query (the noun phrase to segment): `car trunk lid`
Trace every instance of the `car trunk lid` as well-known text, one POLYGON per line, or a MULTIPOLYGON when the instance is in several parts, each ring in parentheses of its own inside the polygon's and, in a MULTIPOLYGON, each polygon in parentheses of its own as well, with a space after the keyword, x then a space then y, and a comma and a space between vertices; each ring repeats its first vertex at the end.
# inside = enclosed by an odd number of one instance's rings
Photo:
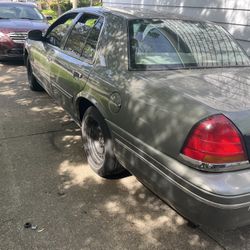
MULTIPOLYGON (((162 92, 161 96, 164 96, 164 92, 167 91, 174 90, 178 95, 192 99, 201 105, 205 105, 211 111, 215 114, 223 114, 231 120, 237 127, 242 134, 244 138, 249 157, 250 159, 250 82, 249 67, 239 67, 235 68, 230 68, 206 69, 184 70, 174 70, 155 72, 150 71, 141 73, 137 73, 145 80, 148 81, 148 84, 158 86, 155 90, 157 92, 162 92)), ((166 100, 161 99, 157 101, 161 107, 164 107, 166 100)))

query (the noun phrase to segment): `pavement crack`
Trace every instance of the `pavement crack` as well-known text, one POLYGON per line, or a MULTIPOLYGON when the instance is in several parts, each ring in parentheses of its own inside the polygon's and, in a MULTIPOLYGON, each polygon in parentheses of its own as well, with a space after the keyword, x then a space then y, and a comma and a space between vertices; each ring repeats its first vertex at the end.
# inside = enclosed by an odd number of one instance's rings
POLYGON ((51 130, 35 133, 27 134, 15 136, 6 137, 4 138, 0 138, 0 141, 3 141, 11 139, 15 139, 19 138, 28 137, 39 135, 47 134, 52 133, 62 132, 66 130, 64 129, 60 129, 56 130, 51 130))

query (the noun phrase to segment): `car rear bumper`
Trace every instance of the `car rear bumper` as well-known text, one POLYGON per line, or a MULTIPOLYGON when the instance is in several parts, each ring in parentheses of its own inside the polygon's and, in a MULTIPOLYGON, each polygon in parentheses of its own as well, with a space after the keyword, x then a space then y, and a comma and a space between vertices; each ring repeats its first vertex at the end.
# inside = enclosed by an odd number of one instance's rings
POLYGON ((208 173, 193 169, 166 155, 154 149, 149 152, 145 144, 140 145, 135 140, 133 144, 126 138, 122 137, 115 132, 116 128, 110 123, 113 129, 113 133, 115 144, 115 153, 120 162, 144 184, 183 216, 192 222, 198 225, 202 225, 215 228, 226 229, 231 229, 250 224, 250 169, 240 171, 223 173, 208 173))
POLYGON ((205 198, 208 194, 199 187, 199 193, 196 193, 182 183, 178 182, 165 174, 165 173, 155 170, 153 175, 159 184, 153 185, 148 182, 146 183, 144 178, 142 181, 147 186, 162 199, 179 212, 185 218, 197 225, 226 230, 233 229, 250 224, 250 203, 248 199, 246 202, 238 203, 237 201, 242 195, 231 197, 213 194, 214 199, 209 199, 205 198), (213 200, 216 199, 216 202, 213 200))
POLYGON ((250 224, 250 201, 248 197, 242 202, 243 195, 229 196, 210 193, 208 199, 208 192, 201 188, 202 187, 193 186, 193 183, 187 182, 179 177, 175 178, 168 173, 161 170, 158 166, 154 165, 141 156, 132 158, 129 151, 126 158, 129 159, 142 169, 147 171, 142 171, 136 167, 126 164, 131 164, 131 162, 124 163, 131 172, 144 184, 183 216, 195 224, 222 229, 231 229, 250 224))

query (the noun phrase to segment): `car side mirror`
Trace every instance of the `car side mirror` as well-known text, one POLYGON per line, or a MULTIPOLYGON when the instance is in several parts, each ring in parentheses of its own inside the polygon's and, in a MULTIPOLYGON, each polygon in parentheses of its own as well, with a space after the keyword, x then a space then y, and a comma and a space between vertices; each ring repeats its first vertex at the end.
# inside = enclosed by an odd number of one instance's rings
POLYGON ((32 30, 28 32, 28 39, 36 41, 42 41, 43 39, 43 34, 41 30, 32 30))
POLYGON ((47 21, 49 21, 53 20, 53 17, 49 15, 44 16, 46 17, 47 21))

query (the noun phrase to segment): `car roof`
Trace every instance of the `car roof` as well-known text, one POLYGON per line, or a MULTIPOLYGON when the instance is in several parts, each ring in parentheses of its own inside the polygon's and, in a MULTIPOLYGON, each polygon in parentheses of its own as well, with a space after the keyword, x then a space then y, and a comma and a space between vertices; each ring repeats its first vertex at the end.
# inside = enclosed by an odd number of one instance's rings
POLYGON ((82 12, 87 11, 98 14, 111 14, 109 13, 116 15, 121 16, 127 19, 171 19, 186 20, 203 22, 205 21, 200 19, 182 15, 178 14, 175 14, 164 11, 156 11, 144 8, 134 8, 122 7, 118 8, 108 7, 86 7, 82 8, 72 9, 72 11, 82 12))
POLYGON ((30 3, 24 2, 18 2, 4 1, 0 1, 0 5, 3 6, 3 5, 10 6, 27 6, 34 7, 37 5, 34 3, 28 2, 30 3))

